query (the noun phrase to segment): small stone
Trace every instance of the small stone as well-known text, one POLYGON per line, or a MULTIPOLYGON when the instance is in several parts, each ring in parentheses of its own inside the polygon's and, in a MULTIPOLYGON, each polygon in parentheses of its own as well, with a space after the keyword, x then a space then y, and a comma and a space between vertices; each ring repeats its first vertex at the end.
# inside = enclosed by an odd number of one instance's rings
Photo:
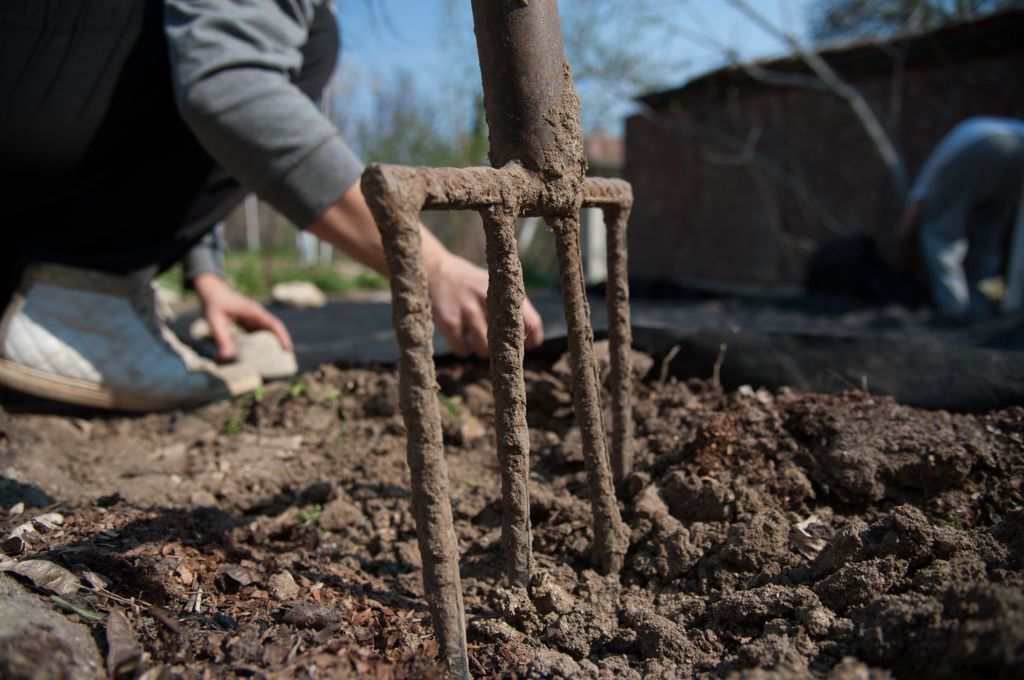
POLYGON ((214 622, 221 627, 228 630, 234 630, 238 625, 234 618, 227 614, 218 612, 212 616, 214 622))
POLYGON ((461 438, 463 444, 467 444, 479 439, 485 435, 487 431, 482 422, 476 417, 469 415, 459 424, 459 431, 461 438))
POLYGON ((299 596, 299 587, 290 572, 283 571, 269 578, 269 590, 271 597, 275 600, 282 602, 294 600, 299 596))
POLYGON ((189 497, 189 502, 193 507, 202 508, 216 507, 218 503, 216 497, 210 492, 206 490, 199 490, 191 493, 189 497))
POLYGON ((313 308, 326 306, 327 300, 326 296, 314 283, 302 281, 291 281, 276 284, 272 287, 271 296, 274 303, 295 308, 313 308))

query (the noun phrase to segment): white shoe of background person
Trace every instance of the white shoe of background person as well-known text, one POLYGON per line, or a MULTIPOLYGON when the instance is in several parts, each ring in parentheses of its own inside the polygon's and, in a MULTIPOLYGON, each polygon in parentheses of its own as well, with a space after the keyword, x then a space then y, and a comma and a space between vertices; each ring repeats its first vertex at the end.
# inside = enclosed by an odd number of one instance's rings
POLYGON ((38 264, 27 267, 20 287, 0 320, 0 385, 61 402, 122 411, 149 412, 193 406, 258 389, 262 382, 258 373, 242 365, 220 366, 200 357, 177 338, 157 316, 151 268, 125 276, 58 265, 38 264))

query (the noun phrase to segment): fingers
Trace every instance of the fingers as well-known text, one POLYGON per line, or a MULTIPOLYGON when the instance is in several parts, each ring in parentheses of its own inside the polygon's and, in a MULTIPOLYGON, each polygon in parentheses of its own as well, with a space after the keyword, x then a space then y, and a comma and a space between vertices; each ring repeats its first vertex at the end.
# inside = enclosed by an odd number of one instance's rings
MULTIPOLYGON (((444 267, 438 268, 430 283, 436 323, 456 356, 462 359, 474 355, 481 358, 488 356, 486 303, 488 276, 485 270, 461 258, 452 256, 444 267)), ((537 348, 543 342, 543 323, 540 315, 527 298, 523 304, 524 344, 527 349, 537 348)))
POLYGON ((470 347, 464 335, 462 324, 462 319, 460 315, 447 312, 442 312, 437 314, 437 324, 455 356, 459 358, 466 358, 470 356, 470 347))
POLYGON ((252 313, 252 318, 253 324, 246 329, 249 330, 259 329, 271 331, 278 339, 283 349, 287 351, 293 351, 293 344, 288 330, 280 319, 260 305, 256 305, 252 313))
POLYGON ((215 312, 206 314, 206 318, 208 323, 214 340, 217 347, 217 352, 219 360, 228 361, 234 359, 235 355, 235 344, 230 332, 230 321, 225 315, 215 312))
POLYGON ((480 358, 488 358, 487 323, 483 309, 479 304, 465 307, 463 315, 463 333, 467 337, 469 346, 473 353, 480 358))
POLYGON ((530 301, 527 298, 524 302, 523 313, 525 336, 525 345, 526 349, 534 349, 542 344, 544 335, 543 322, 541 317, 530 301))
MULTIPOLYGON (((488 340, 488 324, 483 305, 472 302, 466 302, 457 313, 447 312, 437 314, 437 324, 456 357, 467 358, 472 355, 481 358, 489 357, 488 340)), ((523 308, 524 337, 526 349, 534 349, 542 344, 544 335, 542 318, 529 300, 525 300, 523 308)))

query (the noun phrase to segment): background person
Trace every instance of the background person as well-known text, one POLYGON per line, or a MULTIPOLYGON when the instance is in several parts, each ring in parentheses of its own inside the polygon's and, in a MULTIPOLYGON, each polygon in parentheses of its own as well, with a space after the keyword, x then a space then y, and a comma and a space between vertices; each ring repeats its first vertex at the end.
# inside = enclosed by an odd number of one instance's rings
POLYGON ((943 138, 927 159, 910 193, 906 207, 896 231, 896 246, 902 264, 909 269, 918 255, 924 266, 933 303, 941 311, 960 316, 983 318, 995 314, 999 307, 983 290, 984 283, 1002 275, 1008 287, 1005 293, 1007 299, 1019 299, 1020 263, 1008 262, 1012 246, 1024 237, 1020 232, 1024 227, 1017 218, 1024 186, 1024 121, 1004 118, 978 117, 962 122, 943 138))

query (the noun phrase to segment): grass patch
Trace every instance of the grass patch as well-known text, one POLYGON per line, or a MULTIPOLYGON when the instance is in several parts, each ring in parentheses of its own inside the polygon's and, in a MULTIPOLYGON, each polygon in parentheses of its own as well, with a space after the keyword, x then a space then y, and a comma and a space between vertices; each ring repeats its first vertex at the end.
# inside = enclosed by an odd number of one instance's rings
POLYGON ((344 274, 335 267, 324 265, 304 265, 292 257, 276 256, 267 259, 255 252, 229 254, 225 267, 227 277, 238 291, 253 298, 265 300, 269 298, 272 287, 278 283, 289 281, 309 281, 328 294, 344 294, 362 290, 387 290, 388 283, 384 277, 369 271, 352 274, 344 274), (269 271, 264 264, 269 262, 269 271))
POLYGON ((164 289, 172 292, 176 294, 180 297, 185 297, 188 292, 185 285, 183 268, 181 264, 177 264, 172 267, 160 273, 156 279, 159 286, 164 289))

